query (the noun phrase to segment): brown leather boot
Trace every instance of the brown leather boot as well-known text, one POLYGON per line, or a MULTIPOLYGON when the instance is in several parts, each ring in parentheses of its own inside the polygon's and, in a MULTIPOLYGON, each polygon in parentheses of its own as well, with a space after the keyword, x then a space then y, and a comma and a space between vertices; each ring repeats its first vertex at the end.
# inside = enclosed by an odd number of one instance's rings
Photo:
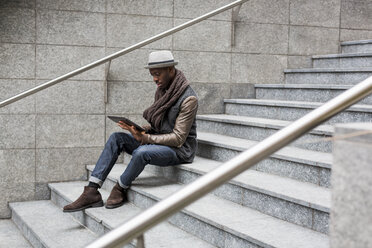
POLYGON ((101 207, 104 205, 102 199, 100 192, 95 188, 93 187, 84 186, 84 191, 77 200, 70 204, 65 206, 63 209, 63 212, 73 212, 83 210, 87 208, 94 207, 101 207))
POLYGON ((123 188, 117 183, 113 188, 108 199, 107 198, 106 207, 107 209, 111 209, 119 207, 123 205, 127 200, 127 190, 123 188))

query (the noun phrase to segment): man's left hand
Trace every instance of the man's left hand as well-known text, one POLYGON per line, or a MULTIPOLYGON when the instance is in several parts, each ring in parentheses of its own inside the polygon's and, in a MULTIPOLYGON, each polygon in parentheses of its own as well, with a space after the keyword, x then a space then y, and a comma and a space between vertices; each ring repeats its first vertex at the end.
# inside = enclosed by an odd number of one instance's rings
POLYGON ((137 141, 142 142, 143 136, 145 133, 143 130, 142 132, 138 130, 133 126, 130 126, 125 123, 121 121, 118 123, 118 127, 119 126, 124 129, 129 131, 137 141))

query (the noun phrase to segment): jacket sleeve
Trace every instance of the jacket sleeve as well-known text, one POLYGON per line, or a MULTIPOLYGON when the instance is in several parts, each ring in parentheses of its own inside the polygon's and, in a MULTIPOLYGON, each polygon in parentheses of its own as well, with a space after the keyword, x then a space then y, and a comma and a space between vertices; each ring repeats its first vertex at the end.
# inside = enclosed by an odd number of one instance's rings
POLYGON ((181 147, 184 143, 189 133, 197 112, 198 105, 198 101, 195 96, 191 96, 186 98, 181 105, 180 110, 175 122, 175 125, 172 132, 167 134, 144 134, 142 141, 142 144, 157 144, 176 147, 181 147))

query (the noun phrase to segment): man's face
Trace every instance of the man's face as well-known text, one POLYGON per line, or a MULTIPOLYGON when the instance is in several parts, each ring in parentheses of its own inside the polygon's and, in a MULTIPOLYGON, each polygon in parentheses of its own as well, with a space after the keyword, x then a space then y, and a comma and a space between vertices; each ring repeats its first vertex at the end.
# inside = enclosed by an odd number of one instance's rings
POLYGON ((150 73, 153 78, 153 80, 159 88, 163 89, 167 89, 172 80, 171 75, 171 68, 167 67, 169 68, 155 68, 149 69, 150 73))

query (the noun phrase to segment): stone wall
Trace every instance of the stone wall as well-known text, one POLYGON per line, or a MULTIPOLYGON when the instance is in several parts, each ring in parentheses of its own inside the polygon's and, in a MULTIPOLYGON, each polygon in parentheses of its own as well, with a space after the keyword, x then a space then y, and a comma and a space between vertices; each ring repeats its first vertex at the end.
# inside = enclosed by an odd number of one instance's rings
MULTIPOLYGON (((172 36, 156 42, 113 61, 109 72, 108 103, 104 104, 104 65, 80 75, 12 105, 0 109, 0 187, 5 190, 0 201, 0 217, 5 218, 11 216, 6 202, 49 198, 47 182, 86 179, 85 164, 95 163, 108 136, 118 128, 104 116, 111 114, 125 115, 139 122, 143 122, 141 114, 145 107, 151 104, 155 88, 147 71, 143 67, 151 50, 171 49, 180 63, 178 67, 184 72, 198 93, 200 100, 199 113, 223 113, 222 99, 232 97, 253 97, 253 83, 283 83, 283 69, 310 66, 309 54, 338 53, 340 41, 372 38, 372 5, 370 0, 252 0, 242 6, 236 26, 235 46, 231 46, 231 10, 172 36)), ((230 2, 229 0, 187 0, 0 0, 0 101, 4 99, 112 53, 230 2)))
POLYGON ((352 137, 336 140, 334 143, 332 175, 332 203, 330 227, 330 240, 331 248, 367 248, 372 247, 372 182, 372 173, 371 164, 372 156, 371 152, 372 148, 372 123, 350 123, 336 125, 336 136, 352 137), (352 136, 358 134, 360 136, 352 136))

